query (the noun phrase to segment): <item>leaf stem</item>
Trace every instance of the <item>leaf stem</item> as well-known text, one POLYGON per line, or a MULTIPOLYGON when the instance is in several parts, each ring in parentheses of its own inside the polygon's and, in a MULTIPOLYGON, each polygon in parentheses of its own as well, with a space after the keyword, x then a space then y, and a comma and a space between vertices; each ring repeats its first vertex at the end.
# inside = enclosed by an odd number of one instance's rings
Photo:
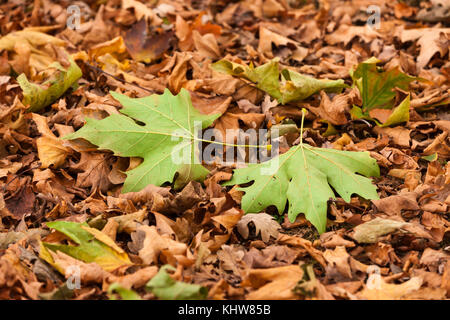
POLYGON ((303 108, 302 109, 302 116, 301 120, 300 137, 300 146, 303 147, 303 134, 304 120, 307 113, 308 112, 307 109, 303 108))

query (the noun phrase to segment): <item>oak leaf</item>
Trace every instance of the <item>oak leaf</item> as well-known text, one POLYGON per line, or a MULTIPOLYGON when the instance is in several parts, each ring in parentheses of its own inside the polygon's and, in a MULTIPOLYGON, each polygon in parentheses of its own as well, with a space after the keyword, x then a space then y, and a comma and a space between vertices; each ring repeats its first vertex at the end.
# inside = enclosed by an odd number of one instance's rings
POLYGON ((265 242, 269 242, 271 235, 274 239, 278 237, 278 230, 282 227, 274 220, 273 216, 266 213, 252 214, 249 213, 243 216, 236 226, 239 233, 246 239, 248 238, 249 234, 249 223, 253 223, 255 227, 256 231, 256 235, 261 235, 261 239, 265 242))

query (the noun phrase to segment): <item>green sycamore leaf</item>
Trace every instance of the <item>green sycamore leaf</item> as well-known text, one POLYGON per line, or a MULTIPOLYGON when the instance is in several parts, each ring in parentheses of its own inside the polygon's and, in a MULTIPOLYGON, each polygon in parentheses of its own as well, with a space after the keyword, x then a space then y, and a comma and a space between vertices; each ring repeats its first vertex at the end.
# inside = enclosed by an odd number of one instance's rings
POLYGON ((165 265, 160 268, 158 273, 147 283, 146 288, 150 291, 156 296, 160 299, 165 300, 197 300, 206 299, 208 292, 207 288, 201 286, 196 284, 191 284, 183 282, 176 281, 170 277, 166 270, 170 270, 175 271, 175 268, 169 265, 165 265))
POLYGON ((397 88, 403 90, 408 90, 409 84, 418 78, 410 76, 400 71, 399 67, 397 67, 388 71, 382 71, 375 65, 381 61, 373 57, 357 65, 355 70, 350 70, 350 75, 361 94, 362 102, 362 109, 365 113, 375 108, 391 109, 394 107, 396 92, 392 89, 397 88))
POLYGON ((362 100, 362 107, 354 106, 351 112, 353 119, 362 119, 375 120, 369 114, 370 111, 376 109, 394 109, 392 113, 387 120, 383 123, 376 121, 377 125, 385 127, 403 122, 409 121, 409 113, 410 99, 409 95, 395 108, 395 101, 396 93, 393 89, 398 88, 402 90, 408 90, 409 84, 413 81, 417 80, 421 81, 425 79, 410 76, 400 71, 399 66, 388 71, 384 71, 376 65, 381 61, 373 57, 361 63, 354 69, 349 72, 354 84, 360 92, 362 100))
POLYGON ((203 181, 209 171, 197 161, 196 131, 210 126, 221 114, 206 115, 202 114, 193 107, 189 92, 183 88, 175 97, 167 88, 162 96, 155 94, 142 98, 134 99, 114 92, 110 94, 125 107, 119 111, 123 114, 114 114, 102 120, 86 119, 86 124, 75 133, 67 135, 64 139, 84 138, 102 149, 112 150, 116 155, 123 157, 141 157, 144 161, 136 168, 126 172, 127 176, 122 191, 123 193, 140 191, 150 184, 161 185, 167 182, 172 182, 176 173, 180 176, 175 182, 175 188, 179 188, 191 180, 203 181))
POLYGON ((383 124, 376 119, 374 119, 369 115, 364 113, 360 107, 354 105, 350 112, 353 119, 362 119, 371 120, 375 122, 378 126, 382 127, 386 127, 404 122, 408 122, 410 117, 409 109, 410 107, 410 95, 409 95, 396 107, 395 107, 390 115, 383 124))
POLYGON ((82 71, 71 57, 68 57, 70 64, 65 70, 59 62, 54 62, 48 67, 57 69, 55 76, 51 79, 46 81, 39 85, 29 82, 25 74, 21 74, 16 78, 23 92, 23 104, 29 106, 28 112, 29 111, 35 112, 47 106, 55 101, 64 94, 64 92, 72 86, 76 85, 77 80, 82 76, 82 71))
POLYGON ((280 213, 284 211, 287 201, 289 201, 288 216, 291 222, 302 212, 321 234, 326 230, 327 202, 330 198, 335 198, 334 192, 330 185, 345 201, 349 202, 353 193, 357 194, 367 199, 378 199, 376 188, 367 177, 372 176, 379 176, 379 168, 375 159, 371 158, 368 152, 354 152, 314 147, 301 143, 282 154, 264 163, 256 164, 251 164, 247 167, 235 170, 232 179, 223 185, 245 184, 253 181, 253 185, 237 188, 245 192, 241 206, 246 213, 255 212, 260 212, 270 205, 275 205, 280 213), (273 174, 262 174, 272 170, 273 174))
POLYGON ((55 251, 60 251, 78 260, 88 263, 94 262, 107 271, 112 271, 119 267, 132 264, 127 255, 121 248, 117 246, 111 238, 96 229, 90 228, 87 223, 80 223, 65 221, 55 221, 46 223, 48 227, 56 230, 64 234, 77 244, 75 245, 69 245, 41 242, 41 248, 40 257, 60 271, 61 269, 54 261, 52 257, 47 250, 55 251))
POLYGON ((256 68, 251 64, 248 66, 232 62, 223 58, 210 66, 216 71, 245 79, 253 83, 258 88, 266 92, 280 103, 285 104, 292 101, 300 101, 322 90, 329 92, 340 92, 345 87, 344 80, 340 79, 338 80, 318 79, 308 76, 303 75, 291 70, 283 69, 280 73, 278 59, 274 59, 267 63, 256 68))

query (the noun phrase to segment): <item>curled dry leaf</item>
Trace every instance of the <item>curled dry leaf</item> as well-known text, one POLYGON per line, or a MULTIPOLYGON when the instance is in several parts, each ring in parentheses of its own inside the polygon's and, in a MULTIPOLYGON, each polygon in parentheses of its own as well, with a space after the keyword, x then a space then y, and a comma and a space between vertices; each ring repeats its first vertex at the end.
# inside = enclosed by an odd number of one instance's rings
POLYGON ((67 157, 71 152, 70 148, 64 146, 62 140, 58 139, 48 126, 47 119, 44 117, 35 113, 32 113, 32 119, 36 124, 41 137, 36 140, 38 151, 38 155, 41 162, 43 168, 47 168, 51 166, 57 168, 63 165, 67 157))
POLYGON ((418 210, 420 209, 417 202, 417 194, 413 192, 410 192, 402 194, 396 195, 377 200, 372 200, 373 203, 379 211, 386 213, 389 215, 400 215, 403 210, 418 210))
POLYGON ((359 243, 376 243, 378 240, 378 238, 387 234, 394 232, 399 229, 408 224, 407 223, 388 219, 383 219, 378 217, 370 221, 361 224, 354 228, 354 233, 352 237, 359 243))
POLYGON ((252 214, 250 213, 243 216, 236 225, 238 232, 242 235, 244 239, 248 239, 249 235, 249 224, 253 223, 255 230, 255 235, 260 235, 262 240, 265 242, 269 241, 271 237, 278 238, 279 230, 281 227, 278 222, 274 220, 273 216, 265 213, 252 214))
POLYGON ((170 236, 159 234, 155 226, 140 225, 132 235, 131 234, 132 240, 128 245, 130 249, 138 254, 144 264, 148 265, 157 263, 160 254, 165 254, 174 256, 186 254, 187 245, 171 239, 170 236))

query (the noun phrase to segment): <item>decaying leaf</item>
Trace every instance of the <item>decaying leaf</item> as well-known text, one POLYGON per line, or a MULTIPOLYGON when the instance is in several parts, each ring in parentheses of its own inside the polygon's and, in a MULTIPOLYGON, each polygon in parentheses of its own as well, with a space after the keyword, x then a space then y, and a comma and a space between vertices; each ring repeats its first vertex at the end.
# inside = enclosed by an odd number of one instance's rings
POLYGON ((77 245, 70 245, 42 242, 40 256, 50 264, 61 271, 61 268, 47 250, 56 252, 60 251, 76 259, 89 263, 94 262, 107 271, 111 271, 119 267, 132 264, 127 255, 114 241, 107 236, 96 229, 91 228, 85 223, 80 223, 62 221, 48 222, 47 226, 65 235, 77 245))
POLYGON ((353 70, 350 73, 354 83, 359 90, 362 100, 362 108, 354 106, 352 113, 353 117, 358 118, 369 118, 367 119, 377 118, 382 126, 387 126, 407 121, 409 120, 409 108, 410 100, 409 96, 402 101, 399 106, 394 108, 396 94, 394 90, 396 88, 403 90, 407 90, 410 83, 415 80, 419 80, 418 78, 412 77, 400 71, 398 67, 388 71, 381 71, 376 65, 380 60, 373 57, 361 63, 353 70))
POLYGON ((133 251, 138 253, 144 264, 152 264, 157 263, 160 254, 166 252, 171 255, 182 255, 187 251, 187 246, 184 244, 171 239, 170 236, 164 235, 160 235, 154 226, 141 225, 137 228, 135 233, 132 234, 132 238, 133 242, 128 245, 133 251))
POLYGON ((397 230, 406 225, 406 223, 398 221, 387 219, 383 219, 378 217, 368 222, 366 222, 354 228, 354 232, 353 237, 357 242, 362 243, 376 243, 380 237, 393 232, 397 230))
POLYGON ((278 60, 274 59, 267 63, 256 68, 252 65, 248 66, 232 62, 224 59, 212 64, 212 68, 217 71, 239 77, 250 81, 258 88, 268 93, 268 94, 279 101, 282 105, 292 101, 300 101, 321 90, 325 90, 331 92, 339 92, 345 85, 343 80, 318 80, 308 76, 303 75, 288 69, 283 69, 280 73, 278 60))
POLYGON ((30 83, 25 74, 21 74, 17 79, 18 82, 23 91, 24 98, 23 103, 28 106, 30 111, 37 111, 47 106, 63 95, 67 89, 75 85, 77 80, 81 77, 82 73, 80 69, 72 58, 69 58, 69 65, 64 67, 59 62, 55 62, 47 67, 57 70, 53 77, 53 78, 47 80, 40 84, 30 83))
POLYGON ((378 275, 373 275, 373 278, 371 278, 365 288, 358 294, 361 298, 371 300, 391 300, 400 299, 405 296, 419 289, 422 284, 422 280, 418 277, 414 277, 403 283, 399 284, 388 283, 382 278, 378 275))
POLYGON ((249 270, 242 284, 242 285, 251 287, 257 290, 251 292, 247 297, 247 299, 254 300, 263 300, 267 299, 278 300, 294 299, 296 296, 293 290, 297 284, 303 277, 303 272, 300 267, 294 265, 289 266, 265 269, 255 269, 249 270))
POLYGON ((128 51, 134 60, 149 63, 154 60, 160 58, 165 51, 169 48, 171 39, 174 33, 170 32, 148 36, 146 19, 142 19, 134 25, 126 34, 124 38, 124 42, 128 51))

